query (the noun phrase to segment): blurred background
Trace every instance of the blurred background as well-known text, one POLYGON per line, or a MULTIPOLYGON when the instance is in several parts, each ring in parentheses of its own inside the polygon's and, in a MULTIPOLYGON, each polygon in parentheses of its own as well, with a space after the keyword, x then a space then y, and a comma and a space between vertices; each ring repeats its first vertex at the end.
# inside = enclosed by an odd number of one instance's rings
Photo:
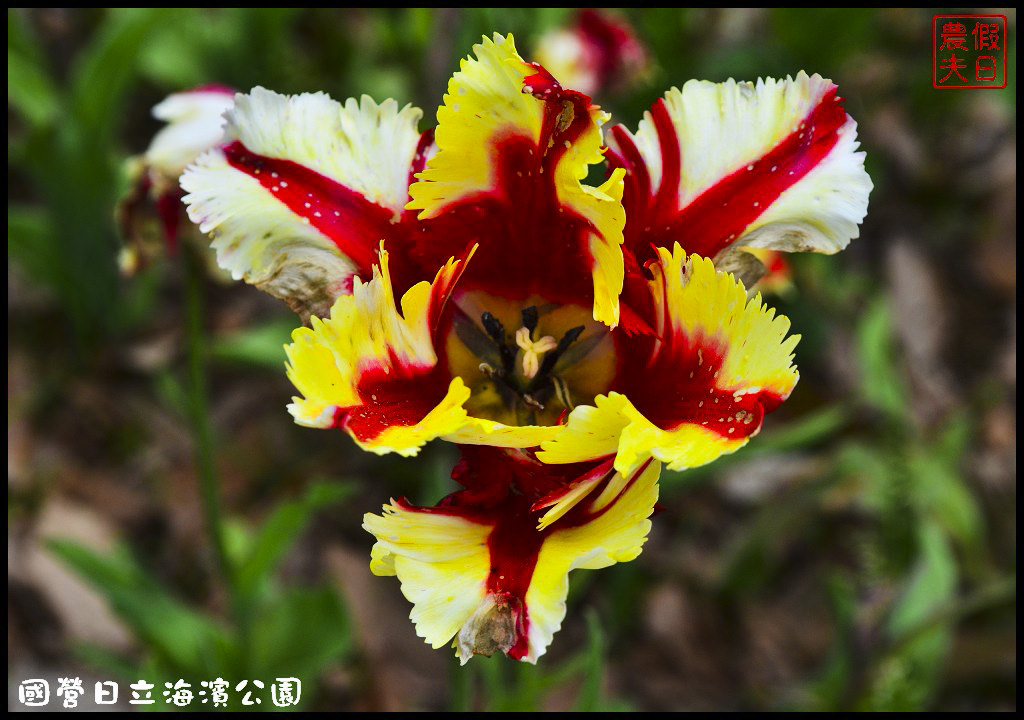
POLYGON ((537 667, 478 657, 461 669, 450 650, 432 651, 416 635, 397 581, 369 575, 370 538, 360 517, 396 496, 431 504, 450 491, 454 448, 435 442, 414 460, 363 454, 344 434, 297 427, 284 409, 291 395, 282 348, 297 320, 286 306, 248 286, 223 281, 189 243, 126 266, 113 208, 132 186, 126 158, 142 153, 160 126, 149 110, 169 93, 209 84, 395 99, 424 108, 426 129, 457 63, 484 34, 511 32, 527 60, 547 32, 575 26, 569 10, 237 10, 10 10, 8 16, 8 412, 9 706, 21 710, 17 687, 27 678, 81 677, 87 690, 78 706, 91 706, 94 681, 119 681, 121 708, 130 709, 128 684, 147 679, 162 710, 164 682, 262 681, 262 710, 277 677, 302 679, 301 707, 318 710, 610 709, 629 710, 1010 710, 1016 703, 1016 295, 1015 11, 1009 12, 1009 87, 982 91, 932 89, 932 10, 637 10, 615 15, 631 24, 646 56, 596 89, 595 100, 631 129, 660 93, 693 77, 716 81, 815 72, 835 80, 858 129, 874 188, 860 237, 836 257, 793 257, 768 300, 793 321, 801 383, 748 447, 703 469, 663 475, 662 510, 640 558, 603 571, 573 573, 567 620, 537 667))

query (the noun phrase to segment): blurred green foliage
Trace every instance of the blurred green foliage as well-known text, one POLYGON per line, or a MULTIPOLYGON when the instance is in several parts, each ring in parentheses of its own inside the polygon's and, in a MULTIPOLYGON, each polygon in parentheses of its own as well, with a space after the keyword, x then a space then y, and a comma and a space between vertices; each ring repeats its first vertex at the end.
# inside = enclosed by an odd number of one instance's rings
MULTIPOLYGON (((241 614, 232 625, 186 604, 152 577, 125 546, 105 557, 73 543, 52 541, 50 550, 103 594, 116 614, 130 628, 146 652, 141 662, 113 655, 99 647, 79 647, 81 657, 128 683, 144 679, 163 689, 163 683, 185 679, 198 694, 201 682, 223 677, 234 685, 241 679, 266 681, 283 675, 300 679, 305 690, 299 709, 315 702, 316 681, 326 668, 345 660, 353 651, 350 621, 335 591, 327 585, 282 587, 275 575, 283 556, 298 538, 315 512, 343 500, 352 488, 336 481, 311 484, 305 496, 296 501, 282 502, 260 527, 251 532, 240 524, 232 525, 229 558, 241 614)), ((243 710, 240 694, 232 693, 225 710, 243 710)))

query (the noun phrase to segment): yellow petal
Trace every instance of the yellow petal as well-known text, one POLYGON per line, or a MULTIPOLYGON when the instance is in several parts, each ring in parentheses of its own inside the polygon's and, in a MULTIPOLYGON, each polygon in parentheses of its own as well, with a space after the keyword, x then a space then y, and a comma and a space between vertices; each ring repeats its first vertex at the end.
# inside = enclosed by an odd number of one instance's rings
POLYGON ((530 623, 529 632, 530 654, 523 659, 533 663, 549 644, 554 634, 560 627, 566 611, 565 602, 568 591, 568 572, 577 569, 598 569, 635 559, 640 553, 651 527, 650 517, 658 497, 658 480, 661 468, 660 463, 652 461, 640 466, 635 478, 613 503, 600 511, 592 520, 579 526, 553 532, 542 546, 526 601, 530 623))
POLYGON ((634 559, 640 552, 651 526, 649 518, 657 499, 660 464, 649 458, 621 482, 614 497, 598 508, 588 499, 578 503, 575 510, 544 529, 535 528, 537 513, 528 511, 528 501, 514 493, 499 505, 468 506, 459 501, 436 508, 415 508, 400 500, 384 507, 383 515, 366 514, 363 527, 378 539, 371 553, 371 569, 377 575, 398 575, 404 596, 414 604, 411 615, 419 635, 437 649, 455 639, 456 654, 465 662, 474 654, 508 653, 511 657, 533 663, 545 652, 564 617, 569 571, 579 568, 595 569, 634 559))
POLYGON ((433 285, 422 282, 410 288, 402 298, 402 313, 395 307, 386 252, 381 251, 379 267, 374 267, 372 280, 365 284, 356 280, 352 295, 338 298, 328 319, 313 318, 312 328, 300 328, 293 333, 293 343, 286 347, 288 376, 301 394, 288 408, 299 424, 315 427, 343 426, 363 448, 377 453, 396 452, 405 455, 415 454, 428 440, 454 431, 466 424, 467 416, 462 406, 469 396, 469 390, 459 378, 450 379, 437 365, 430 321, 432 299, 445 295, 457 274, 458 261, 451 261, 439 271, 433 285))
POLYGON ((490 564, 487 542, 491 527, 456 516, 422 511, 392 501, 381 516, 365 514, 363 527, 377 538, 372 553, 371 570, 378 575, 398 575, 404 596, 414 605, 411 616, 419 636, 436 649, 449 643, 485 598, 485 586, 490 564))
POLYGON ((597 397, 593 406, 580 406, 570 413, 564 432, 544 444, 538 458, 547 463, 568 463, 616 454, 615 469, 626 470, 651 455, 677 470, 702 465, 743 446, 759 429, 764 412, 789 396, 799 376, 791 361, 798 336, 786 337, 790 322, 762 305, 760 296, 749 300, 744 286, 731 276, 716 271, 710 260, 693 255, 688 261, 678 245, 673 252, 659 248, 659 261, 650 267, 654 278, 649 284, 655 312, 652 324, 660 341, 637 339, 647 354, 641 358, 627 345, 620 351, 632 370, 613 384, 614 391, 597 397))
POLYGON ((564 236, 577 244, 568 255, 590 260, 580 268, 593 276, 594 318, 611 326, 618 324, 618 297, 623 283, 622 232, 625 216, 621 203, 623 173, 617 173, 599 188, 583 185, 591 164, 603 162, 601 126, 609 116, 577 94, 568 100, 533 92, 526 80, 545 72, 519 58, 512 37, 494 36, 473 47, 476 58, 465 59, 449 84, 443 107, 439 108, 436 141, 439 151, 410 190, 409 210, 420 210, 420 219, 437 218, 467 199, 479 205, 487 197, 512 227, 524 227, 517 248, 492 248, 482 240, 480 261, 485 267, 505 252, 525 253, 536 266, 544 263, 545 253, 554 252, 549 235, 564 236), (515 191, 504 186, 505 172, 514 172, 521 178, 515 191), (535 197, 544 192, 546 175, 553 175, 553 198, 535 197), (516 167, 509 170, 500 166, 514 146, 516 167), (546 234, 534 225, 539 222, 549 226, 546 234))

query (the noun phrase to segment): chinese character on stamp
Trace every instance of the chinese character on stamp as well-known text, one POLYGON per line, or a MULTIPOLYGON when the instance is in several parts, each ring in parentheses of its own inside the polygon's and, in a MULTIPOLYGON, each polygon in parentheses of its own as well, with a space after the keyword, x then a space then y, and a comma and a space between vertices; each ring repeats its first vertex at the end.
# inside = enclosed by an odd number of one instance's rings
POLYGON ((933 86, 938 89, 975 89, 984 88, 999 89, 1007 87, 1007 17, 1002 15, 936 15, 933 19, 933 86))

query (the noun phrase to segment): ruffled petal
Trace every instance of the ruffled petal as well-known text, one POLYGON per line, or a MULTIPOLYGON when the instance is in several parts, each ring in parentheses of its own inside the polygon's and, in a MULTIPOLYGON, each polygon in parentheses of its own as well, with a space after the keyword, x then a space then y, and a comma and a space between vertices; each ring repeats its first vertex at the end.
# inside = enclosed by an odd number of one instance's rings
POLYGON ((546 648, 565 616, 565 602, 568 592, 568 572, 577 569, 598 569, 635 559, 640 554, 651 528, 650 516, 657 501, 661 463, 648 460, 632 473, 621 492, 608 504, 595 511, 587 522, 552 533, 542 547, 526 602, 531 611, 530 648, 546 648))
POLYGON ((533 663, 545 652, 565 615, 569 571, 579 568, 596 569, 636 558, 652 526, 649 519, 656 501, 660 464, 649 459, 622 479, 604 463, 582 476, 591 489, 615 487, 601 505, 594 501, 606 493, 591 493, 576 500, 555 522, 537 529, 540 510, 530 506, 531 497, 553 482, 568 482, 554 478, 559 469, 543 465, 525 455, 493 450, 469 450, 455 475, 467 487, 433 508, 416 508, 401 500, 385 506, 383 515, 366 514, 363 527, 378 538, 371 554, 371 570, 377 575, 398 575, 404 595, 414 604, 411 615, 419 635, 436 648, 454 640, 457 655, 464 663, 473 655, 503 652, 516 659, 533 663))
POLYGON ((490 560, 487 542, 492 526, 453 515, 429 512, 393 500, 380 516, 368 513, 364 517, 363 528, 378 538, 371 552, 371 571, 378 576, 399 576, 403 594, 413 605, 411 617, 420 636, 435 649, 448 644, 485 599, 490 560))
POLYGON ((395 305, 388 252, 383 252, 368 284, 356 279, 352 294, 338 298, 328 319, 312 318, 311 327, 294 330, 292 343, 286 347, 289 378, 301 394, 287 407, 299 425, 319 428, 342 427, 365 449, 380 453, 416 454, 423 444, 438 437, 454 442, 512 448, 536 447, 560 433, 561 426, 511 425, 469 415, 464 406, 470 395, 470 388, 437 357, 438 328, 453 290, 474 256, 472 248, 462 260, 450 260, 438 273, 433 285, 422 281, 408 290, 401 300, 401 313, 395 305))
POLYGON ((857 152, 856 123, 843 110, 836 86, 826 79, 801 72, 794 80, 760 80, 755 83, 689 81, 681 90, 673 89, 647 113, 635 136, 621 126, 614 128, 608 140, 612 165, 627 169, 626 205, 629 219, 626 229, 626 244, 642 263, 651 258, 650 246, 668 248, 678 241, 687 252, 713 257, 729 247, 761 247, 784 251, 837 252, 858 234, 858 224, 863 220, 872 184, 864 169, 864 152, 857 152))
POLYGON ((481 245, 477 258, 466 278, 467 287, 485 287, 511 297, 539 294, 552 301, 594 305, 594 318, 613 326, 618 323, 618 296, 622 288, 623 265, 620 247, 625 216, 621 206, 622 173, 616 173, 599 188, 583 185, 590 165, 603 161, 600 125, 608 118, 583 94, 565 90, 541 67, 524 62, 517 54, 511 37, 495 36, 474 47, 476 58, 462 60, 461 68, 451 80, 437 119, 436 142, 439 150, 410 189, 409 210, 417 210, 425 222, 417 238, 416 257, 424 267, 473 243, 481 245))
POLYGON ((299 424, 315 427, 343 427, 363 448, 378 453, 397 452, 404 455, 415 455, 425 442, 463 427, 468 417, 463 407, 470 391, 459 378, 451 379, 438 365, 432 333, 433 323, 458 277, 460 262, 451 259, 438 273, 433 285, 423 282, 412 287, 402 298, 400 314, 395 305, 386 252, 380 251, 380 267, 374 266, 372 279, 366 284, 356 279, 352 295, 338 298, 328 319, 312 318, 312 328, 300 328, 293 332, 293 343, 286 347, 289 378, 303 396, 294 398, 289 410, 299 424))
POLYGON ((221 144, 223 140, 224 112, 233 106, 235 92, 227 87, 209 86, 170 95, 152 109, 153 116, 167 123, 154 137, 144 154, 130 159, 126 165, 126 170, 131 179, 132 189, 119 200, 115 211, 117 221, 126 244, 120 253, 119 264, 124 274, 132 274, 155 257, 176 249, 180 224, 184 216, 179 180, 186 167, 202 153, 221 144), (153 220, 159 220, 164 236, 153 243, 153 220))
POLYGON ((427 149, 416 127, 422 113, 409 105, 400 111, 393 99, 379 105, 365 95, 360 102, 350 98, 343 106, 322 93, 287 97, 256 87, 250 94, 236 96, 234 109, 226 114, 225 147, 205 154, 181 177, 191 218, 203 232, 213 233, 219 263, 237 279, 243 279, 290 303, 302 316, 326 315, 335 298, 351 292, 353 277, 370 278, 380 240, 398 240, 402 210, 407 200, 410 174, 427 149))
POLYGON ((224 113, 232 107, 234 102, 234 91, 224 87, 212 86, 170 95, 152 109, 153 117, 168 123, 154 137, 146 151, 144 161, 150 173, 156 195, 178 190, 178 179, 189 164, 205 151, 222 143, 223 139, 224 113))
POLYGON ((594 405, 577 407, 569 416, 563 434, 543 444, 538 457, 548 463, 577 462, 616 453, 615 468, 621 471, 652 455, 676 470, 703 465, 744 445, 760 428, 764 416, 789 396, 799 376, 791 361, 798 336, 786 337, 790 322, 762 304, 759 296, 749 300, 745 288, 731 276, 716 271, 711 261, 694 255, 688 258, 678 245, 672 253, 659 247, 658 261, 649 265, 654 279, 648 283, 655 314, 649 321, 656 334, 620 338, 619 356, 624 361, 609 393, 596 397, 594 405))

